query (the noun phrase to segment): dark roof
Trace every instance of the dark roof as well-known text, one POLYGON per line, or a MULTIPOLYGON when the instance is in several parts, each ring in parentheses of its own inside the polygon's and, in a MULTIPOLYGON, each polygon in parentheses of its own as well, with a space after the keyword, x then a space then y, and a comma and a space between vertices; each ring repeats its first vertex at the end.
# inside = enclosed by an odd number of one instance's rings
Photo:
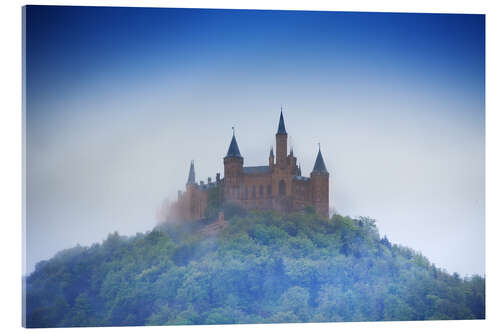
POLYGON ((266 173, 270 171, 270 170, 269 166, 252 166, 250 167, 243 167, 243 173, 252 174, 262 173, 266 173))
POLYGON ((191 161, 191 163, 188 178, 187 184, 196 184, 195 177, 194 165, 194 161, 191 161))
POLYGON ((317 157, 314 165, 313 172, 319 172, 328 173, 321 153, 321 150, 319 149, 317 157))
POLYGON ((279 124, 277 134, 287 134, 286 131, 283 116, 282 112, 280 113, 280 117, 279 124))
POLYGON ((227 153, 226 157, 242 157, 240 153, 239 149, 234 133, 227 153))

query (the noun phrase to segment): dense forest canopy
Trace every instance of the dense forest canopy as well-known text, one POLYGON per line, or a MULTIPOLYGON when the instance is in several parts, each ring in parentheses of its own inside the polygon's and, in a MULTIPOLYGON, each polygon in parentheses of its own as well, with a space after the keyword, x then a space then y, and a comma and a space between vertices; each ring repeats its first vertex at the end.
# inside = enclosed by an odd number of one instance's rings
POLYGON ((207 221, 162 224, 150 232, 124 237, 115 232, 102 243, 86 247, 78 246, 61 252, 49 260, 38 263, 34 272, 26 278, 26 327, 157 325, 253 323, 357 321, 460 319, 483 319, 485 315, 485 279, 479 276, 463 278, 456 273, 452 275, 430 263, 423 255, 403 246, 393 244, 385 237, 380 237, 374 221, 368 218, 351 218, 338 215, 325 219, 310 211, 283 216, 273 212, 247 212, 226 206, 227 227, 213 237, 200 232, 207 221))

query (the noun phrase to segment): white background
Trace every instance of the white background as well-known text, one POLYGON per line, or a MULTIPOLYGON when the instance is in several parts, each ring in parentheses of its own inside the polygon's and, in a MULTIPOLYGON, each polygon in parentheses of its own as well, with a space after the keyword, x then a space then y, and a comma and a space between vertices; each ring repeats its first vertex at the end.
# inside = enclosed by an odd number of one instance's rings
MULTIPOLYGON (((21 330, 21 279, 22 257, 22 181, 21 124, 21 6, 27 4, 172 7, 217 8, 286 9, 356 11, 460 13, 486 14, 486 278, 486 305, 486 321, 454 321, 363 323, 301 324, 205 326, 201 327, 184 326, 178 327, 126 328, 104 328, 99 330, 114 331, 122 330, 135 331, 140 330, 182 332, 204 331, 215 332, 273 330, 304 331, 308 330, 349 332, 370 330, 374 332, 429 331, 498 331, 500 327, 498 296, 499 274, 497 261, 499 228, 498 192, 500 163, 499 156, 499 111, 498 95, 500 91, 498 78, 500 15, 496 1, 431 1, 423 0, 410 2, 394 1, 292 1, 213 1, 88 1, 16 1, 3 2, 0 14, 1 75, 0 144, 0 222, 3 226, 0 244, 0 326, 5 331, 21 330)), ((86 332, 97 329, 80 329, 86 332)), ((67 330, 59 328, 58 332, 67 330)))

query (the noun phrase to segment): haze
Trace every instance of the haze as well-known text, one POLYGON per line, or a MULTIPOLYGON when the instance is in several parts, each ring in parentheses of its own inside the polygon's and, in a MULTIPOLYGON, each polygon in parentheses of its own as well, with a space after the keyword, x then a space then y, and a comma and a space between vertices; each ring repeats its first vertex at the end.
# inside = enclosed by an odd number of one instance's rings
POLYGON ((198 182, 223 171, 223 160, 235 125, 237 141, 246 165, 266 165, 270 145, 274 143, 281 104, 287 129, 304 176, 310 174, 319 141, 330 176, 330 199, 339 214, 376 218, 381 235, 421 252, 440 267, 463 275, 484 274, 484 183, 484 15, 455 15, 205 10, 30 6, 27 10, 26 172, 27 196, 25 273, 31 272, 38 261, 48 259, 58 251, 78 244, 87 245, 104 240, 113 230, 128 236, 154 228, 156 212, 165 199, 176 200, 177 190, 185 188, 190 160, 194 160, 198 182))

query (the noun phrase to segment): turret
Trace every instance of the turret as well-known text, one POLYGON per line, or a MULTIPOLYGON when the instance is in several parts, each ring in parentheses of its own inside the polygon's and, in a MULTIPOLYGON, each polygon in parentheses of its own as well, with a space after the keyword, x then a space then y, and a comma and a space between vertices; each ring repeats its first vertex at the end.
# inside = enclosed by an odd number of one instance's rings
POLYGON ((194 165, 194 161, 192 159, 190 166, 187 183, 186 184, 186 190, 189 191, 193 188, 197 186, 195 175, 194 165))
POLYGON ((320 147, 319 148, 317 156, 314 166, 313 170, 310 175, 312 190, 312 203, 315 208, 317 213, 327 218, 329 213, 329 174, 326 168, 322 155, 320 147))
POLYGON ((198 184, 196 182, 194 166, 194 161, 191 161, 188 178, 186 185, 185 201, 185 205, 183 213, 185 218, 191 220, 189 219, 194 219, 196 215, 195 210, 196 212, 196 189, 198 188, 198 184))
POLYGON ((313 170, 311 174, 324 174, 328 175, 329 174, 326 168, 326 166, 323 159, 320 147, 319 148, 317 156, 313 170))
POLYGON ((287 133, 285 127, 282 109, 281 110, 280 117, 279 121, 278 130, 276 134, 276 163, 278 166, 282 166, 286 165, 287 145, 287 133))
POLYGON ((242 181, 243 173, 243 157, 241 156, 234 132, 234 127, 233 129, 233 134, 231 142, 227 153, 224 159, 224 172, 225 192, 226 198, 231 199, 237 199, 239 196, 239 187, 242 181))

